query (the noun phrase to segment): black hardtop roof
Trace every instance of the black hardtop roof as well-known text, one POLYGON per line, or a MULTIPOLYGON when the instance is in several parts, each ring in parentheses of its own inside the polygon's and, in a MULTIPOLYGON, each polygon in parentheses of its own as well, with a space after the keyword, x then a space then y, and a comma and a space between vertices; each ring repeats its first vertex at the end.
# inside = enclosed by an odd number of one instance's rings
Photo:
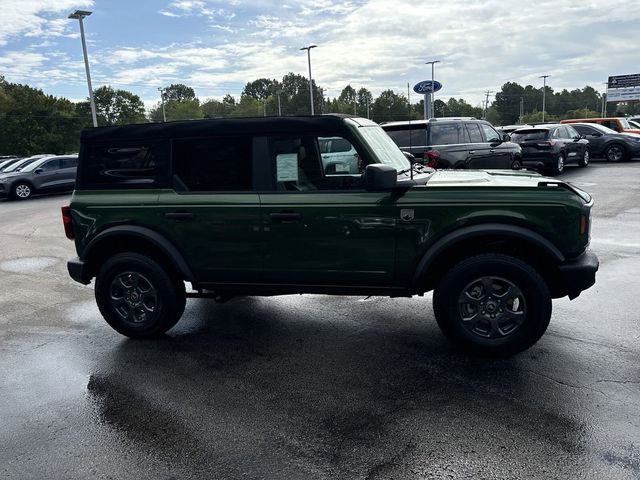
POLYGON ((81 142, 95 142, 119 140, 138 140, 174 137, 173 138, 215 135, 240 135, 244 133, 259 134, 285 134, 323 131, 338 134, 344 131, 344 118, 352 118, 347 115, 332 114, 328 115, 277 117, 266 117, 236 118, 177 121, 162 123, 131 124, 118 126, 88 128, 81 131, 81 142))

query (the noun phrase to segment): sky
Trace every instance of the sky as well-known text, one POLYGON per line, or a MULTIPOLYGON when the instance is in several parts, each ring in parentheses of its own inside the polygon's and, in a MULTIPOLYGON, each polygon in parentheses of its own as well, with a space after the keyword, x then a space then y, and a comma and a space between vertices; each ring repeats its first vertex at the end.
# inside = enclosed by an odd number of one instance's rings
MULTIPOLYGON (((640 0, 546 0, 528 1, 506 0, 251 0, 0 0, 0 73, 9 81, 41 88, 45 93, 80 101, 88 96, 78 21, 66 18, 77 8, 94 12, 84 22, 94 89, 106 84, 138 94, 149 108, 160 100, 158 88, 177 82, 192 86, 201 99, 240 95, 245 84, 260 77, 280 79, 290 71, 307 77, 307 54, 299 48, 312 44, 319 45, 311 51, 313 78, 329 97, 336 97, 347 83, 355 88, 366 87, 376 95, 387 88, 406 95, 408 86, 431 78, 431 67, 424 62, 436 59, 435 78, 444 85, 435 98, 461 97, 479 107, 486 90, 496 93, 507 80, 542 87, 541 75, 551 75, 546 82, 555 90, 581 88, 588 84, 601 91, 609 75, 640 73, 640 0)), ((419 99, 412 91, 412 103, 419 99)))

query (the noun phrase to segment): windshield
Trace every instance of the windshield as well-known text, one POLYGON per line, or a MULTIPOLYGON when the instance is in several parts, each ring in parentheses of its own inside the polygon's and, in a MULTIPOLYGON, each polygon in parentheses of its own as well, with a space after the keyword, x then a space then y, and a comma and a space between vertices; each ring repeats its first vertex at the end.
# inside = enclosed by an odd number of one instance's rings
POLYGON ((636 129, 640 129, 640 123, 636 121, 630 120, 628 122, 632 128, 636 129))
POLYGON ((364 125, 359 125, 348 118, 346 122, 355 132, 365 140, 366 144, 370 146, 378 161, 393 167, 399 172, 409 170, 411 167, 410 163, 400 149, 380 126, 372 122, 368 122, 364 125))
POLYGON ((619 133, 612 129, 599 124, 593 123, 587 123, 588 126, 597 130, 601 133, 606 134, 616 134, 619 133))
POLYGON ((34 161, 34 159, 32 158, 26 158, 11 165, 7 167, 3 170, 4 173, 16 171, 30 162, 34 161))
POLYGON ((29 172, 34 170, 40 166, 46 161, 50 158, 46 157, 45 157, 40 159, 34 160, 20 168, 19 171, 24 172, 29 172))
POLYGON ((548 130, 518 130, 518 131, 511 133, 511 140, 516 143, 521 142, 528 141, 545 140, 548 134, 548 130))

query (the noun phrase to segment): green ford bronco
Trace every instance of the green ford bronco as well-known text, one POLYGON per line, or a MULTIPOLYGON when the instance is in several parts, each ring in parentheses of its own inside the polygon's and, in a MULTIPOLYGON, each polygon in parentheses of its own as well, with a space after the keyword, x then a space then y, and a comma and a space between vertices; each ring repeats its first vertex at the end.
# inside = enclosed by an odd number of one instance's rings
POLYGON ((547 329, 552 309, 551 298, 575 297, 594 284, 599 260, 589 251, 591 196, 573 186, 526 171, 438 171, 412 164, 378 125, 363 118, 328 115, 324 116, 206 120, 96 128, 82 131, 76 188, 70 203, 62 212, 67 237, 74 240, 78 256, 67 263, 71 278, 86 285, 95 277, 95 297, 103 317, 117 332, 136 338, 160 335, 175 325, 183 313, 186 297, 209 297, 221 302, 240 295, 277 295, 307 293, 340 295, 415 296, 433 290, 433 306, 438 326, 456 345, 480 354, 509 355, 532 346, 547 329))

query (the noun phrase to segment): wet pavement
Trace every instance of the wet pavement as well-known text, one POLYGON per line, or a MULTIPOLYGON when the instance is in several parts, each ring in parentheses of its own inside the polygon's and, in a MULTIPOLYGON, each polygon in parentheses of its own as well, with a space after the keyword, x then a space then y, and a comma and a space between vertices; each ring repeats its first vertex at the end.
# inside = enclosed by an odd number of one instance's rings
POLYGON ((96 311, 92 288, 74 283, 66 274, 65 259, 74 255, 72 243, 64 238, 59 210, 67 195, 0 204, 0 478, 269 479, 273 478, 418 479, 464 478, 509 479, 541 478, 640 479, 640 280, 640 162, 610 165, 595 162, 586 169, 570 168, 564 176, 596 196, 591 244, 602 262, 596 285, 573 301, 556 299, 550 329, 536 346, 510 359, 494 360, 467 356, 453 350, 438 331, 431 309, 431 298, 396 299, 310 295, 235 299, 221 305, 209 300, 189 300, 182 321, 161 340, 131 341, 111 330, 96 311))

